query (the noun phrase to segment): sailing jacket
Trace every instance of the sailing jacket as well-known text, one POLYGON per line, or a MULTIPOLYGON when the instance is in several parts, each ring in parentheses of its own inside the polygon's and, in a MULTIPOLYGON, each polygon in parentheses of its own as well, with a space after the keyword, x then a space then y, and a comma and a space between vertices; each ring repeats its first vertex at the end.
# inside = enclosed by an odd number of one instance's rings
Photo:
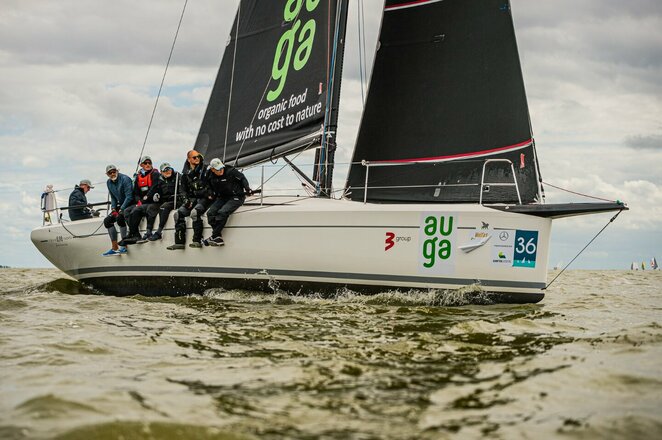
POLYGON ((209 195, 215 198, 225 199, 236 198, 241 198, 245 199, 246 193, 251 191, 247 180, 243 173, 231 166, 225 165, 223 174, 219 176, 215 175, 213 172, 209 171, 208 184, 209 195))
POLYGON ((208 171, 206 166, 201 159, 199 164, 194 168, 191 168, 189 163, 187 161, 181 176, 182 191, 186 196, 182 199, 186 205, 186 199, 192 202, 197 199, 207 197, 206 183, 208 171))
POLYGON ((94 217, 88 205, 88 202, 85 194, 82 188, 77 185, 70 195, 68 204, 69 206, 69 216, 72 221, 80 220, 94 217))
POLYGON ((133 191, 136 201, 142 204, 149 204, 154 203, 153 197, 157 190, 157 185, 159 180, 160 174, 156 169, 153 168, 147 172, 141 168, 134 178, 133 191))
POLYGON ((119 172, 117 178, 114 182, 110 179, 107 180, 107 187, 110 194, 111 202, 111 209, 118 209, 124 211, 127 207, 132 206, 135 202, 132 185, 132 181, 130 177, 119 172))
POLYGON ((159 203, 174 202, 175 191, 177 194, 177 199, 182 200, 186 197, 182 192, 182 177, 178 172, 174 171, 168 179, 161 173, 158 179, 156 192, 159 194, 159 203))

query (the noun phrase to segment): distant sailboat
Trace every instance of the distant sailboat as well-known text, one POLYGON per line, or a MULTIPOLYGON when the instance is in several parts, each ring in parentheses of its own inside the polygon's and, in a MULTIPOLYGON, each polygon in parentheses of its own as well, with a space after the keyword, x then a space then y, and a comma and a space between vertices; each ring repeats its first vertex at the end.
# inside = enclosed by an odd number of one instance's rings
POLYGON ((632 262, 630 267, 630 271, 631 270, 635 271, 638 270, 637 264, 634 262, 632 262))
POLYGON ((645 270, 645 264, 642 260, 641 265, 641 269, 642 271, 645 270))
POLYGON ((658 264, 655 257, 653 257, 650 264, 651 266, 651 270, 658 270, 659 268, 658 264))

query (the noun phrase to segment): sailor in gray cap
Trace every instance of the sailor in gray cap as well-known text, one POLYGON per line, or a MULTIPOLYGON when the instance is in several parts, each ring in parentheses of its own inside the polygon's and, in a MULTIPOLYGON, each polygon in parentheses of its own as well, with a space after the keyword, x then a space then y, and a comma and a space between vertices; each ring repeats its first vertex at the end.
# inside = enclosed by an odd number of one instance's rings
POLYGON ((99 213, 90 208, 86 196, 87 192, 94 188, 94 187, 89 179, 82 179, 69 196, 69 203, 68 201, 69 210, 68 210, 70 219, 73 221, 88 219, 99 215, 99 213))

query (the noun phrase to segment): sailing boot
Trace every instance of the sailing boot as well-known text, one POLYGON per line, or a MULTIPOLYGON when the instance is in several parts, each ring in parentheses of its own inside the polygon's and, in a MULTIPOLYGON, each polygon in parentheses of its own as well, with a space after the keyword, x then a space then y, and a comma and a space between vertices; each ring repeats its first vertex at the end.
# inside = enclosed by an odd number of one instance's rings
POLYGON ((184 225, 184 229, 180 228, 177 228, 175 232, 175 244, 172 245, 167 247, 168 250, 180 250, 185 249, 185 244, 186 234, 185 223, 184 225))

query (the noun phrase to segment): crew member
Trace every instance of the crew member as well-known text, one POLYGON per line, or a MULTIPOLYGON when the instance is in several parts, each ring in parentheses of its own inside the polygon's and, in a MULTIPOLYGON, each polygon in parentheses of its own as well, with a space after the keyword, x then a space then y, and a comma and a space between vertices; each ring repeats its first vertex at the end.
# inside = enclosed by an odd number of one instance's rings
POLYGON ((154 199, 156 194, 159 175, 159 171, 153 168, 151 157, 146 155, 141 158, 140 163, 140 169, 136 175, 134 180, 133 191, 136 201, 136 205, 132 210, 128 218, 129 222, 129 235, 119 245, 127 245, 134 244, 139 241, 146 242, 151 235, 154 224, 159 208, 158 198, 154 199), (139 227, 141 221, 143 217, 147 217, 147 222, 145 235, 141 238, 139 227))
POLYGON ((117 238, 117 231, 115 227, 115 222, 119 225, 122 238, 124 239, 127 235, 126 220, 125 216, 129 215, 130 208, 136 203, 133 195, 131 178, 119 172, 116 166, 111 164, 106 167, 106 173, 108 177, 107 186, 111 200, 111 212, 104 220, 104 225, 108 230, 111 242, 111 249, 101 255, 106 256, 113 256, 122 254, 127 252, 126 247, 118 245, 117 238))
POLYGON ((218 158, 213 158, 210 163, 210 173, 207 184, 214 200, 207 213, 208 223, 212 228, 212 236, 203 241, 206 246, 224 246, 224 241, 222 235, 222 231, 228 220, 229 216, 243 204, 247 195, 252 195, 253 193, 244 174, 232 166, 226 165, 218 158))
POLYGON ((76 221, 91 218, 95 216, 99 216, 99 213, 91 208, 88 203, 86 195, 93 187, 91 181, 87 179, 83 179, 74 189, 70 195, 68 204, 70 209, 68 211, 71 221, 76 221))
MULTIPOLYGON (((177 197, 180 201, 182 197, 181 184, 181 175, 173 169, 169 163, 165 162, 159 166, 161 172, 158 180, 156 193, 154 197, 158 198, 160 204, 158 212, 159 214, 159 223, 157 231, 152 234, 147 240, 151 241, 161 240, 162 236, 162 232, 168 219, 170 212, 176 207, 177 197)), ((157 206, 155 203, 151 206, 157 206)))
POLYGON ((194 233, 191 247, 202 247, 202 235, 203 231, 202 216, 209 206, 211 205, 212 201, 207 195, 206 183, 207 171, 201 154, 195 150, 190 150, 187 154, 187 160, 181 176, 183 197, 182 203, 175 214, 175 244, 167 247, 168 250, 179 250, 185 248, 186 236, 186 218, 190 215, 193 221, 192 224, 194 233))

